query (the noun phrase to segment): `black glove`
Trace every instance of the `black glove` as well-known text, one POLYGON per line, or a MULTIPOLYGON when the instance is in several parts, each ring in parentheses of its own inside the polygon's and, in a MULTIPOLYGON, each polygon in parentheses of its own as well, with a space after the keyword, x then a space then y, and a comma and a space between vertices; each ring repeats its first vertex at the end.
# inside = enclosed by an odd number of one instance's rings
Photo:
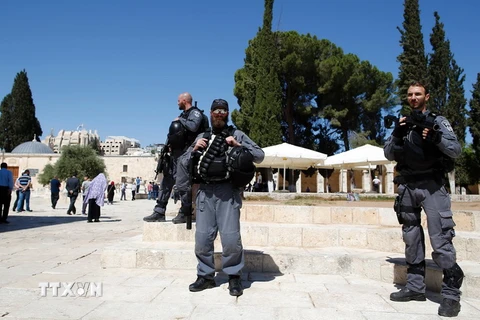
POLYGON ((426 137, 425 138, 426 141, 431 142, 434 144, 438 144, 441 142, 442 136, 442 131, 437 131, 430 129, 426 137))
POLYGON ((393 136, 397 138, 403 138, 407 133, 407 126, 406 124, 402 125, 399 124, 401 123, 397 123, 392 133, 393 136))

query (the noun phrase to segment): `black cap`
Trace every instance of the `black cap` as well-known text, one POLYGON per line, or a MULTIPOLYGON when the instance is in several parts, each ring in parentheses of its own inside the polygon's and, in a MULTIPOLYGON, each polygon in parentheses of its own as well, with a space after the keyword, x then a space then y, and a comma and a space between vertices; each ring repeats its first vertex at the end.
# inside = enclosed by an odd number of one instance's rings
POLYGON ((228 103, 226 100, 222 99, 214 99, 211 106, 211 111, 215 110, 216 109, 222 108, 227 110, 228 112, 229 108, 228 103))

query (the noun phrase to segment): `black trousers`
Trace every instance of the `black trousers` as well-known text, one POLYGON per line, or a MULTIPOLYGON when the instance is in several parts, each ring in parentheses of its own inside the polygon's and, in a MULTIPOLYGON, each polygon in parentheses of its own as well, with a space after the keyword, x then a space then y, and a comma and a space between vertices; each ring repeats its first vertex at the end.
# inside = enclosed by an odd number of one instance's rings
POLYGON ((0 220, 6 221, 8 217, 9 212, 9 208, 11 200, 11 193, 9 187, 5 186, 0 186, 0 220))
POLYGON ((97 205, 96 200, 97 199, 89 199, 88 202, 88 221, 99 219, 100 215, 100 206, 97 205))
POLYGON ((52 208, 54 208, 54 210, 59 199, 59 192, 51 192, 51 200, 52 208))

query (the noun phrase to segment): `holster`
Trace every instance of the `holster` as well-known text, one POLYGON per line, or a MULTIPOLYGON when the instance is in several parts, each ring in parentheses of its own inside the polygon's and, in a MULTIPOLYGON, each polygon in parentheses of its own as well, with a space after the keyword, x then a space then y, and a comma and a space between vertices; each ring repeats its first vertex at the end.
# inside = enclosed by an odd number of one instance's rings
POLYGON ((394 205, 393 207, 397 217, 397 219, 400 225, 402 225, 404 222, 401 213, 401 203, 403 196, 398 195, 395 199, 394 205))

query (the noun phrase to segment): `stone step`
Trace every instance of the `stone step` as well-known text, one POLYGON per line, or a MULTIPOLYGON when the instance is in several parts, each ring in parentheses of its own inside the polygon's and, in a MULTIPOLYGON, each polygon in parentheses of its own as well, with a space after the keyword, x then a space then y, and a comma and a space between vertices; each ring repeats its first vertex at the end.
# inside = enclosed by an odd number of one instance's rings
MULTIPOLYGON (((322 224, 344 224, 367 225, 394 226, 399 226, 397 218, 393 208, 365 207, 312 206, 296 206, 274 205, 248 204, 244 204, 242 209, 241 216, 241 221, 260 222, 291 223, 322 224)), ((454 211, 454 219, 457 231, 463 231, 480 232, 480 211, 454 211)), ((422 220, 425 227, 426 219, 423 213, 422 220)))
MULTIPOLYGON (((242 242, 246 246, 292 247, 305 248, 345 247, 352 248, 367 249, 390 252, 404 253, 405 247, 402 237, 401 227, 398 225, 394 227, 386 227, 367 225, 356 225, 334 224, 327 225, 315 224, 290 224, 247 222, 243 222, 241 226, 242 242)), ((163 223, 145 223, 143 230, 143 241, 152 242, 194 242, 195 232, 195 223, 191 230, 186 230, 184 224, 175 225, 169 222, 163 223)), ((456 232, 454 243, 458 260, 468 260, 480 262, 480 234, 476 232, 456 232)), ((428 257, 432 251, 426 229, 426 252, 428 257)), ((221 246, 218 236, 215 246, 221 246)))
MULTIPOLYGON (((406 271, 405 260, 402 254, 372 250, 337 247, 316 248, 260 247, 245 246, 245 272, 281 273, 354 275, 360 277, 390 283, 405 284, 406 278, 406 271)), ((101 258, 102 267, 109 268, 175 269, 186 269, 195 272, 197 263, 192 242, 144 242, 140 235, 109 247, 103 250, 101 258)), ((462 261, 460 264, 466 275, 462 288, 463 295, 467 297, 476 298, 480 297, 480 262, 462 261)), ((438 292, 440 291, 442 279, 442 272, 431 260, 427 260, 426 284, 428 290, 438 292)), ((221 252, 215 252, 215 258, 217 271, 221 271, 221 252)))

